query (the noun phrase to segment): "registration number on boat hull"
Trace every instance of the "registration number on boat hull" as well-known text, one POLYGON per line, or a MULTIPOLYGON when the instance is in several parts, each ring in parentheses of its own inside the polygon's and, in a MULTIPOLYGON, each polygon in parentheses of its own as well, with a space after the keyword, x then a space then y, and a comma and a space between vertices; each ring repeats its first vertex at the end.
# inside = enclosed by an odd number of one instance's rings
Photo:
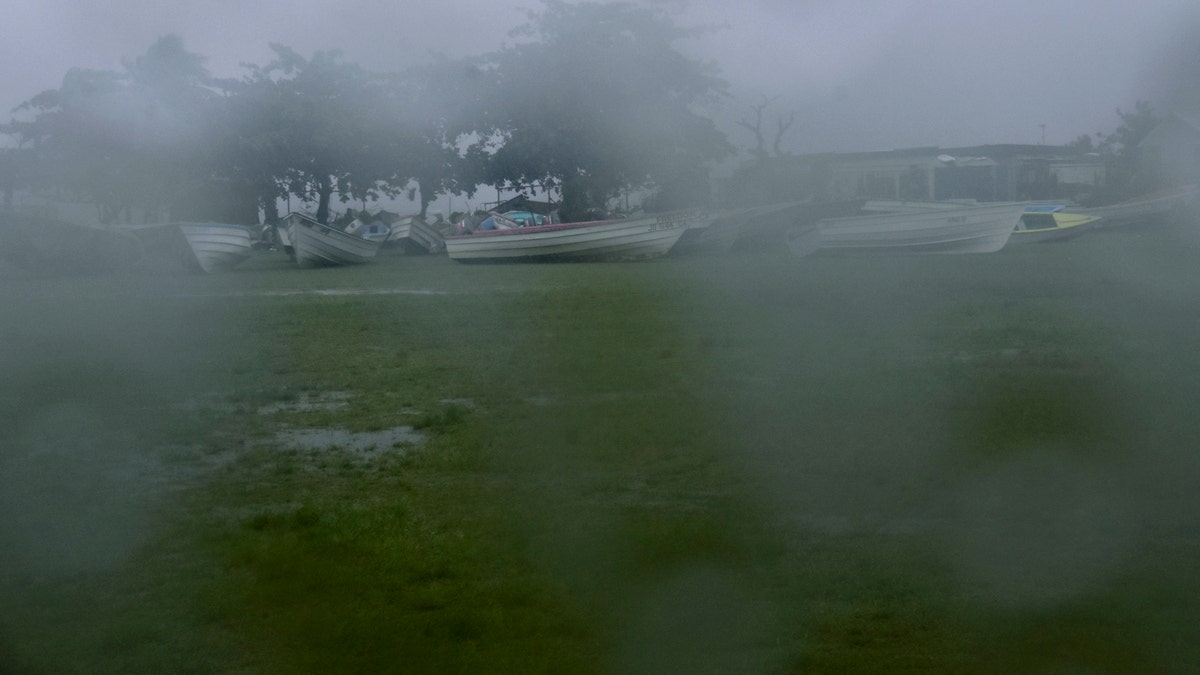
POLYGON ((665 230, 676 229, 685 227, 690 215, 686 213, 674 213, 657 216, 655 221, 652 226, 652 230, 665 230))

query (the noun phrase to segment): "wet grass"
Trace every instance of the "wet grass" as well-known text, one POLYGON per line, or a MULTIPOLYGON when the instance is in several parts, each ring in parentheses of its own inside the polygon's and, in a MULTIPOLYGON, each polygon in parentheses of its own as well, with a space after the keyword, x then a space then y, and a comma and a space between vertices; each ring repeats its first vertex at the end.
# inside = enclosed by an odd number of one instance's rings
POLYGON ((0 672, 431 672, 1189 672, 1200 657, 1200 590, 1192 572, 1199 558, 1195 400, 1200 400, 1200 234, 1183 227, 1111 232, 981 257, 791 259, 780 249, 614 265, 460 266, 438 258, 389 257, 365 267, 302 271, 269 254, 225 275, 6 283, 2 297, 0 419, 10 440, 0 459, 0 640, 0 672), (427 440, 372 452, 287 446, 280 431, 325 428, 363 435, 411 426, 427 440))

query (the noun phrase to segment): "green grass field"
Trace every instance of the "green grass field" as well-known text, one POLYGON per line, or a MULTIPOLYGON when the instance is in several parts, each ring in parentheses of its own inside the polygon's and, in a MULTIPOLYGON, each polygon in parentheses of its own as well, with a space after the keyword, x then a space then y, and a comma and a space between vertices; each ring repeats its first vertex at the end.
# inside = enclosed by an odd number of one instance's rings
POLYGON ((363 267, 301 271, 272 251, 224 274, 0 281, 0 673, 129 672, 682 673, 946 673, 1196 672, 1200 662, 1200 226, 1118 230, 976 256, 795 258, 779 248, 621 264, 463 266, 441 257, 388 256, 363 267))

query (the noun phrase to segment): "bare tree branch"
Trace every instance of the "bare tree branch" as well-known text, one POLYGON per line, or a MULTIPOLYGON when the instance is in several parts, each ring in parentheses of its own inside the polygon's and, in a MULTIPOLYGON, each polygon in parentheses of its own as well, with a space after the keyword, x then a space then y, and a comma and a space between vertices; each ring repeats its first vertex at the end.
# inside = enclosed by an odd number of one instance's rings
POLYGON ((777 129, 772 146, 775 156, 781 156, 781 143, 786 133, 794 122, 797 114, 796 111, 791 111, 788 116, 785 122, 782 117, 777 118, 777 129))
POLYGON ((753 123, 749 122, 744 119, 737 122, 738 125, 749 130, 754 134, 756 142, 755 148, 749 152, 756 158, 763 158, 767 156, 765 148, 765 142, 763 134, 763 111, 778 97, 768 98, 764 97, 763 101, 756 105, 748 106, 755 112, 755 119, 753 123))

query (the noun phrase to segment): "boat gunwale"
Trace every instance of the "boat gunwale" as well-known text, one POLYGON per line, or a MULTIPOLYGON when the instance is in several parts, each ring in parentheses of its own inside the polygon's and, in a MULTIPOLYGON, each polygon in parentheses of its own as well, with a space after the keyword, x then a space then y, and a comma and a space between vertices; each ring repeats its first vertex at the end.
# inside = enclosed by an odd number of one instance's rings
POLYGON ((624 225, 637 226, 658 224, 663 217, 678 219, 680 223, 660 228, 664 230, 679 229, 688 229, 692 227, 686 223, 689 218, 702 216, 703 210, 684 210, 680 211, 671 211, 634 217, 550 224, 491 230, 482 230, 445 237, 446 240, 461 240, 482 237, 527 235, 551 232, 571 231, 591 227, 611 225, 624 225))

